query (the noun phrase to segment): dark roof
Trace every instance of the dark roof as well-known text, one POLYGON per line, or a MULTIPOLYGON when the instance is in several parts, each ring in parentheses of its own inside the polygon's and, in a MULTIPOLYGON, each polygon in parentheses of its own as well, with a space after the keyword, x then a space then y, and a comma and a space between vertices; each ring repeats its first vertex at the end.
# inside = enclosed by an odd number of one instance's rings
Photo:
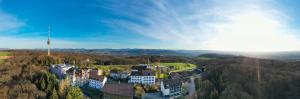
POLYGON ((100 70, 98 70, 92 69, 94 70, 90 70, 90 75, 93 76, 97 76, 99 71, 100 70))
POLYGON ((68 74, 73 74, 73 72, 75 69, 76 68, 71 68, 65 72, 68 74))
POLYGON ((155 76, 155 72, 151 70, 142 70, 142 75, 145 76, 155 76))
POLYGON ((90 79, 98 80, 103 81, 105 77, 100 75, 98 75, 98 70, 91 70, 90 73, 90 79))
POLYGON ((131 76, 155 76, 155 72, 152 70, 143 70, 139 71, 131 72, 131 76))
POLYGON ((105 93, 116 95, 124 96, 133 97, 133 95, 134 91, 133 86, 132 84, 122 83, 109 83, 105 84, 105 85, 102 90, 104 94, 105 93))
POLYGON ((118 70, 112 69, 114 70, 110 70, 110 73, 119 74, 125 74, 123 73, 129 74, 129 72, 128 71, 124 71, 118 70))
POLYGON ((115 69, 113 69, 109 71, 111 72, 109 73, 118 73, 119 71, 115 69))
POLYGON ((164 87, 167 88, 179 86, 183 85, 182 84, 180 79, 165 79, 167 80, 163 80, 164 87))
POLYGON ((105 77, 104 76, 96 75, 92 75, 91 74, 90 79, 98 80, 99 81, 103 81, 105 77))
POLYGON ((176 79, 181 79, 188 78, 193 75, 191 74, 193 73, 183 72, 171 72, 170 75, 171 78, 176 79))
POLYGON ((147 68, 147 66, 132 66, 131 69, 138 70, 146 70, 147 68))

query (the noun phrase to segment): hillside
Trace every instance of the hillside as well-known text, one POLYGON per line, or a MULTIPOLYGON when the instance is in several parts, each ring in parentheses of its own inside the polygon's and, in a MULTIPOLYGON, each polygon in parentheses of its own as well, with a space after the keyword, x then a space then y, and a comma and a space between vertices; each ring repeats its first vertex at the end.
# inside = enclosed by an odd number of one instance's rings
POLYGON ((300 62, 294 61, 282 61, 262 59, 253 58, 236 56, 231 56, 225 57, 224 55, 208 54, 206 55, 198 56, 201 57, 211 58, 213 60, 207 60, 195 59, 199 65, 205 63, 206 67, 206 76, 201 81, 197 80, 197 87, 198 85, 197 93, 200 97, 206 99, 210 97, 215 97, 212 99, 275 99, 296 99, 299 97, 300 81, 300 62))
POLYGON ((52 94, 53 90, 59 90, 58 83, 55 76, 51 75, 48 70, 50 64, 55 64, 63 62, 74 63, 82 68, 89 66, 95 66, 96 68, 107 69, 117 66, 127 69, 131 65, 135 65, 141 63, 146 63, 148 58, 154 63, 160 59, 162 65, 169 67, 174 66, 175 71, 188 70, 205 65, 206 70, 203 74, 203 79, 196 79, 197 96, 205 99, 209 97, 214 97, 224 99, 296 99, 299 97, 300 81, 299 77, 300 71, 300 63, 296 61, 283 61, 263 59, 245 57, 243 56, 239 56, 215 54, 204 54, 196 57, 190 58, 179 56, 153 56, 149 55, 145 56, 104 55, 80 53, 63 52, 54 52, 51 58, 47 57, 44 51, 17 50, 19 51, 11 51, 16 57, 8 59, 0 66, 1 73, 0 80, 0 92, 5 94, 0 94, 0 97, 7 97, 12 99, 21 97, 34 98, 50 98, 52 94), (86 59, 93 60, 87 63, 86 59))

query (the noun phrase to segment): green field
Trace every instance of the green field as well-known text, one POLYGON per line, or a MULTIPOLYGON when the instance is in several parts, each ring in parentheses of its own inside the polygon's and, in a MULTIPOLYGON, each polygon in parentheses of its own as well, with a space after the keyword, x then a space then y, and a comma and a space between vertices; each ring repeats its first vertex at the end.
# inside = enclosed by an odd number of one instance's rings
POLYGON ((98 65, 94 65, 90 67, 92 68, 96 68, 100 69, 104 71, 106 75, 110 73, 108 72, 113 69, 115 69, 123 71, 130 71, 131 65, 106 65, 104 66, 100 65, 102 66, 98 65))
POLYGON ((0 56, 11 56, 13 54, 10 52, 0 52, 0 56))
MULTIPOLYGON (((195 64, 187 63, 160 63, 161 67, 162 66, 170 67, 173 66, 173 69, 172 67, 171 72, 179 72, 184 71, 191 70, 196 68, 196 65, 195 64)), ((130 71, 130 69, 132 65, 106 65, 104 66, 100 65, 102 66, 98 65, 94 65, 90 67, 93 68, 97 68, 103 70, 105 73, 105 75, 108 75, 110 70, 115 69, 123 71, 130 71)), ((162 73, 158 75, 156 72, 156 77, 159 78, 166 78, 169 76, 166 74, 162 73)))
POLYGON ((169 75, 165 73, 162 73, 160 74, 157 73, 155 74, 156 78, 165 79, 169 77, 169 75))
POLYGON ((92 67, 104 70, 109 70, 113 69, 126 70, 130 68, 130 66, 128 65, 111 65, 103 66, 95 65, 92 67))
POLYGON ((169 67, 174 66, 174 70, 173 68, 172 72, 178 72, 182 71, 191 70, 197 67, 196 66, 195 64, 187 63, 160 63, 161 66, 165 66, 169 67))
POLYGON ((3 63, 5 58, 2 58, 6 56, 11 56, 13 54, 10 52, 0 52, 0 63, 3 63))

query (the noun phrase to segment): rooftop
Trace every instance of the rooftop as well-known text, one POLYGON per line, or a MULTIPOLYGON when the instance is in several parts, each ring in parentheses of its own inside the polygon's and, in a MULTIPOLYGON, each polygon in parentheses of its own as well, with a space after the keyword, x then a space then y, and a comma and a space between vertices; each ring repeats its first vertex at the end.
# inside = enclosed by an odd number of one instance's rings
POLYGON ((115 70, 117 69, 113 69, 109 71, 111 72, 109 73, 129 73, 127 71, 115 70))
POLYGON ((134 76, 155 76, 155 72, 152 70, 143 70, 139 71, 131 72, 131 75, 134 76))
POLYGON ((90 79, 98 80, 99 81, 103 81, 105 77, 105 76, 96 75, 92 75, 91 74, 90 79))
POLYGON ((147 66, 132 66, 131 69, 134 70, 146 70, 147 68, 147 66))
POLYGON ((59 64, 55 65, 52 65, 52 66, 64 68, 67 67, 74 67, 74 65, 66 64, 59 64))
POLYGON ((66 73, 72 75, 74 70, 77 70, 74 68, 70 68, 70 69, 66 71, 66 73))
POLYGON ((109 83, 105 84, 105 85, 102 90, 103 90, 104 93, 107 93, 116 95, 125 96, 132 97, 134 92, 133 86, 132 84, 122 83, 109 83))
POLYGON ((182 84, 180 79, 165 79, 167 80, 163 80, 164 87, 166 88, 178 86, 182 86, 180 85, 182 84))

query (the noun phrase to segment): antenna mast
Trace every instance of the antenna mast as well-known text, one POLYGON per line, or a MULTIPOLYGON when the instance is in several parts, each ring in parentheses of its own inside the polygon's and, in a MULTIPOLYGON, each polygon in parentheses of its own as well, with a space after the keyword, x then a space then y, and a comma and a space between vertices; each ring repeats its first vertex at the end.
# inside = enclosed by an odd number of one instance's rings
POLYGON ((49 24, 48 31, 48 39, 47 43, 48 47, 48 56, 51 56, 50 49, 50 36, 51 30, 50 32, 51 28, 49 24))

